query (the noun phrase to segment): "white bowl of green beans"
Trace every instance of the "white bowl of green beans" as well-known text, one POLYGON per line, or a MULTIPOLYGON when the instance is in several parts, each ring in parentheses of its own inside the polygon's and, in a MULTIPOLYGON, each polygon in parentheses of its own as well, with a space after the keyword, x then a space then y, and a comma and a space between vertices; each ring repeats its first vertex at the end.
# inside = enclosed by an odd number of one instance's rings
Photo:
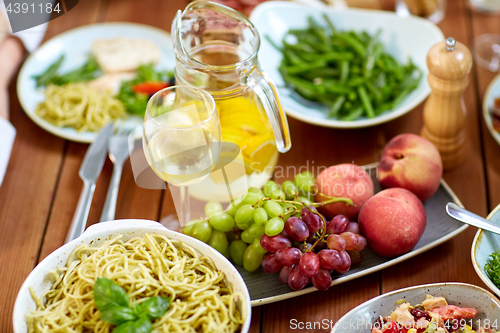
POLYGON ((431 46, 445 38, 438 27, 426 20, 415 17, 400 17, 390 12, 356 9, 318 9, 288 2, 273 1, 261 4, 252 12, 251 19, 261 36, 261 46, 259 54, 260 67, 272 78, 279 90, 281 102, 288 115, 305 122, 320 126, 338 128, 359 128, 377 125, 397 118, 418 106, 431 93, 427 81, 426 55, 431 46))

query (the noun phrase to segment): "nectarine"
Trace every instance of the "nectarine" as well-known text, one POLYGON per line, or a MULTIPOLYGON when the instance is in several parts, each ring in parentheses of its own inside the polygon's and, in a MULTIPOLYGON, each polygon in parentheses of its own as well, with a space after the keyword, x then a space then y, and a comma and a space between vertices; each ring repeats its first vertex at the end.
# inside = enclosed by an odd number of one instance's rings
POLYGON ((356 219, 361 207, 374 193, 374 185, 372 180, 368 173, 361 167, 353 164, 339 164, 328 168, 322 171, 318 176, 315 181, 318 191, 316 195, 316 202, 328 200, 320 194, 332 197, 345 197, 353 200, 354 206, 350 206, 343 202, 333 203, 320 208, 320 212, 330 219, 337 215, 341 214, 347 216, 351 221, 356 219))
POLYGON ((422 202, 414 194, 407 190, 402 188, 392 188, 381 191, 365 202, 359 214, 358 222, 362 233, 367 240, 369 246, 378 254, 385 257, 393 257, 401 255, 410 251, 417 243, 421 237, 425 229, 426 223, 426 214, 422 202))
POLYGON ((433 144, 424 138, 414 134, 407 133, 396 136, 385 146, 378 170, 378 180, 383 188, 402 187, 412 192, 422 201, 429 199, 438 189, 442 175, 442 162, 439 152, 433 144))

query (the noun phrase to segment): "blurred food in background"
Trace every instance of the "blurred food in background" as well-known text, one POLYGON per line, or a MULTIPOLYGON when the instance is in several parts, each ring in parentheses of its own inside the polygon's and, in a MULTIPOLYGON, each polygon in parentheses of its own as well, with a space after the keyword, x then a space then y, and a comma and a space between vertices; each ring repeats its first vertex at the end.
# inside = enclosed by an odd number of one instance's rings
POLYGON ((493 122, 493 126, 495 130, 495 131, 500 132, 500 96, 494 100, 492 111, 493 122))
POLYGON ((428 19, 434 23, 440 22, 444 17, 446 2, 446 0, 398 0, 396 3, 396 11, 399 15, 404 16, 412 15, 419 16, 423 17, 428 19))
POLYGON ((254 7, 263 2, 267 0, 212 0, 215 2, 232 8, 246 15, 247 16, 249 16, 254 7))

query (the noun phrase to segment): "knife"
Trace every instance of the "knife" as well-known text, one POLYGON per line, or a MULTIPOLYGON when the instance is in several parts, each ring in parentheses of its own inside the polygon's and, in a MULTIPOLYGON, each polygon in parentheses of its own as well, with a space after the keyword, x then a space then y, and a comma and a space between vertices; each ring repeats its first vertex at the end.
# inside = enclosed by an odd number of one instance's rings
POLYGON ((79 175, 84 184, 73 219, 66 238, 65 243, 69 242, 80 236, 84 232, 91 204, 95 189, 97 179, 101 172, 107 154, 108 140, 111 135, 113 128, 113 124, 109 122, 99 133, 92 144, 89 146, 79 171, 79 175))

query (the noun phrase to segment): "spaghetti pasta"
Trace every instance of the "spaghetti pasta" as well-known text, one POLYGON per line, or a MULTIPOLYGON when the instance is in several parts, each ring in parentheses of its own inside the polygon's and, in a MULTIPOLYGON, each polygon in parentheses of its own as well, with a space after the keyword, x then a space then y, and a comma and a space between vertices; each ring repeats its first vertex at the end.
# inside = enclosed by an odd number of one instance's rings
POLYGON ((125 242, 118 236, 97 247, 85 245, 78 246, 71 254, 65 267, 53 272, 55 281, 51 289, 38 300, 32 291, 32 295, 38 308, 27 315, 28 333, 45 332, 88 332, 105 333, 113 331, 113 325, 100 320, 100 313, 95 306, 93 296, 93 287, 97 277, 105 277, 112 280, 126 290, 132 303, 139 303, 150 297, 157 296, 170 297, 172 301, 167 312, 153 323, 153 332, 238 332, 244 320, 236 306, 240 294, 232 291, 231 286, 225 282, 225 275, 217 269, 210 257, 202 256, 187 244, 171 240, 164 236, 153 234, 147 234, 142 237, 137 237, 125 242))
POLYGON ((35 113, 58 127, 71 127, 76 129, 81 132, 86 131, 92 131, 96 132, 109 122, 114 121, 125 116, 126 112, 125 108, 122 102, 114 98, 109 94, 95 90, 84 83, 72 83, 60 86, 50 85, 45 90, 45 100, 37 105, 35 113))

